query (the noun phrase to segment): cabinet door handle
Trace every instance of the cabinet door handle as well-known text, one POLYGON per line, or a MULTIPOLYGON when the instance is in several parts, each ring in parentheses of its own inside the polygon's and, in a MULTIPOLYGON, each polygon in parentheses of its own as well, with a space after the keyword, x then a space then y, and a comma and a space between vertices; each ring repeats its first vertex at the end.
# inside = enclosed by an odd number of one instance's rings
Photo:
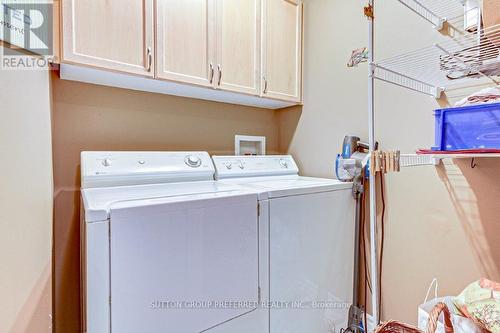
POLYGON ((266 94, 267 92, 268 86, 268 82, 266 77, 262 78, 264 79, 264 86, 263 93, 266 94))
POLYGON ((213 83, 214 73, 214 68, 213 63, 210 63, 210 76, 209 83, 211 84, 213 83))
POLYGON ((151 47, 148 47, 147 50, 147 66, 146 68, 148 72, 150 72, 152 67, 152 56, 151 47))
POLYGON ((218 67, 219 75, 218 82, 218 86, 220 86, 221 85, 222 73, 221 65, 219 63, 218 67))

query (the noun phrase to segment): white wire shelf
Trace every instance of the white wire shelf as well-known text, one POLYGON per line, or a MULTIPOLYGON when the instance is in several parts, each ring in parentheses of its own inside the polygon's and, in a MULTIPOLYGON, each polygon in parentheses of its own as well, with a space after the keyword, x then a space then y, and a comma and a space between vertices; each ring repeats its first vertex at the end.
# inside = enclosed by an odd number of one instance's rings
POLYGON ((479 31, 479 34, 471 34, 467 33, 455 38, 418 50, 406 53, 383 60, 374 63, 374 77, 379 80, 390 83, 439 98, 444 91, 486 84, 498 85, 500 81, 500 24, 479 31))
POLYGON ((464 154, 440 154, 401 154, 400 161, 401 167, 410 167, 432 165, 439 165, 440 161, 446 159, 457 159, 496 158, 500 158, 500 153, 486 153, 464 154))
POLYGON ((465 10, 465 0, 397 0, 402 4, 416 14, 433 25, 433 27, 439 30, 443 29, 445 23, 455 18, 463 17, 465 10))

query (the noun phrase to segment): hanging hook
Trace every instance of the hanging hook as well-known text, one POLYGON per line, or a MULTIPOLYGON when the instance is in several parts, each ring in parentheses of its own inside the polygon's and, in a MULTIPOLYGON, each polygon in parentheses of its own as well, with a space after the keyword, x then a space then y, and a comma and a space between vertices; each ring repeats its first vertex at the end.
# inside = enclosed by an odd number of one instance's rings
POLYGON ((475 162, 475 159, 474 156, 471 160, 471 165, 470 165, 473 170, 477 165, 475 162))

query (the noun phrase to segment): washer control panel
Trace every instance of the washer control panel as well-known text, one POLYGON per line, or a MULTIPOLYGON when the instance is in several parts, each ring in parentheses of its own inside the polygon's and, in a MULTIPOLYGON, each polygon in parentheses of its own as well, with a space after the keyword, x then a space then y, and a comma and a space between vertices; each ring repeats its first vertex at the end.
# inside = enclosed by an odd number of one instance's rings
POLYGON ((212 156, 216 171, 216 178, 220 179, 242 177, 273 176, 298 174, 298 168, 292 156, 288 155, 261 155, 257 156, 212 156))
POLYGON ((81 152, 81 166, 82 188, 146 184, 185 181, 213 180, 215 171, 212 161, 207 152, 117 152, 93 151, 93 152, 81 152))

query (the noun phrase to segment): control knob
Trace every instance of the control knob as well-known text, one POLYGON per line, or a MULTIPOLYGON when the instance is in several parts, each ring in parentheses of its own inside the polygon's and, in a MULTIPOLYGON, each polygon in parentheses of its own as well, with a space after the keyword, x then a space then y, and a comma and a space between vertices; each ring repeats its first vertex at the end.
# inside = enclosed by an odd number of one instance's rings
POLYGON ((111 159, 107 158, 106 157, 103 161, 102 159, 102 165, 106 167, 107 167, 111 166, 112 162, 111 159))
POLYGON ((199 167, 202 163, 202 161, 200 157, 193 155, 187 155, 185 159, 185 163, 189 166, 193 168, 195 168, 199 167))

